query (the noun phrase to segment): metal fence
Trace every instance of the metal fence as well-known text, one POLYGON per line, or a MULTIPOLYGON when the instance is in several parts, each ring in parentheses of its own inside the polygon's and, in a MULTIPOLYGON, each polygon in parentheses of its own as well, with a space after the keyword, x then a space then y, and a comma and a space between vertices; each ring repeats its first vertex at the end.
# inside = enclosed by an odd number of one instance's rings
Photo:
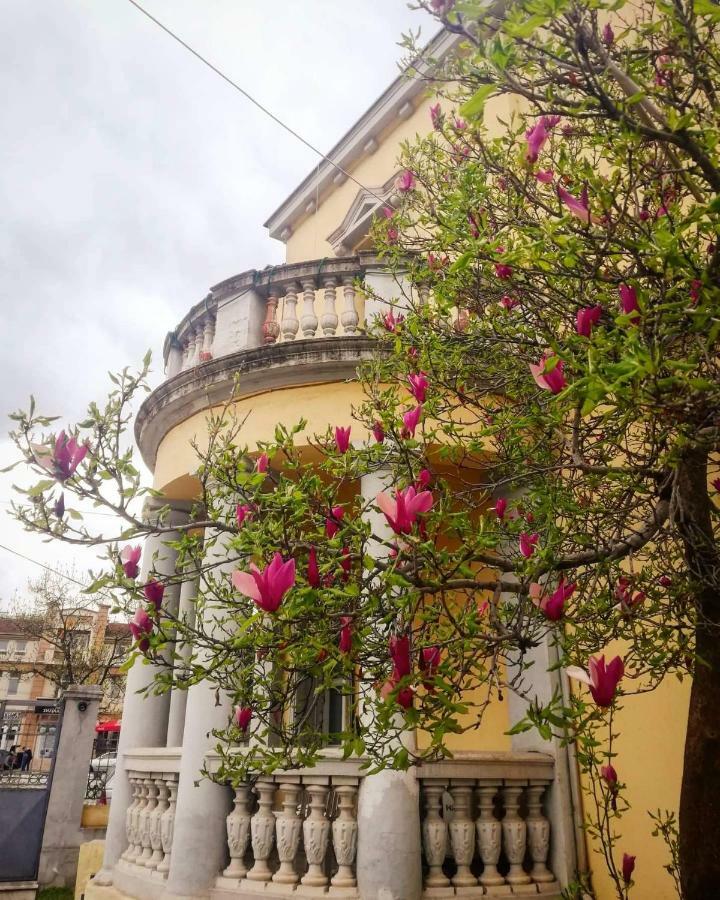
POLYGON ((5 701, 0 706, 0 785, 36 787, 45 785, 51 771, 59 724, 59 708, 54 701, 21 702, 5 701))
POLYGON ((109 741, 106 734, 100 733, 95 737, 89 770, 85 798, 85 802, 103 804, 109 802, 109 782, 114 774, 117 754, 116 743, 109 741))

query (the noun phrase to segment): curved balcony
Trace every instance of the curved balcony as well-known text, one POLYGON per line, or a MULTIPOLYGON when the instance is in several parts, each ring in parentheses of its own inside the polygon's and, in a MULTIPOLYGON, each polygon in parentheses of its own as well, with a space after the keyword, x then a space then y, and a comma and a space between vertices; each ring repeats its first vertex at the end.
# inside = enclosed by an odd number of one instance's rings
POLYGON ((159 444, 170 429, 196 413, 227 401, 235 386, 237 399, 268 391, 297 386, 342 381, 353 377, 359 362, 372 356, 374 343, 366 334, 366 324, 379 312, 383 298, 392 297, 394 281, 372 252, 346 257, 322 259, 244 272, 214 286, 204 300, 194 306, 165 341, 163 353, 167 378, 142 404, 135 423, 135 435, 145 463, 153 469, 159 444), (372 298, 367 297, 365 288, 372 288, 372 298))

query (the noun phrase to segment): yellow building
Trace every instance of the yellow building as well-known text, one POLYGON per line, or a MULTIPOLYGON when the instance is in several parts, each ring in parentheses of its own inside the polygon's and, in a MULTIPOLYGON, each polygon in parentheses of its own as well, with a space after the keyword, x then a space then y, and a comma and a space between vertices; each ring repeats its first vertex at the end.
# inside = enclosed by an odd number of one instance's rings
MULTIPOLYGON (((135 666, 130 674, 104 866, 85 892, 88 898, 131 897, 322 895, 380 900, 415 900, 421 896, 556 897, 580 873, 591 871, 595 895, 602 900, 616 895, 582 830, 582 787, 572 751, 530 733, 509 737, 507 729, 525 713, 525 702, 511 695, 493 704, 481 730, 456 739, 453 759, 402 774, 387 772, 364 778, 357 762, 332 756, 315 769, 276 774, 235 790, 197 779, 203 761, 213 762, 211 728, 224 726, 228 713, 204 686, 140 700, 134 692, 152 675, 152 666, 135 666)), ((367 232, 383 201, 392 198, 400 143, 430 130, 429 99, 422 81, 398 77, 266 222, 270 235, 286 244, 286 264, 242 273, 217 284, 190 310, 164 344, 167 380, 147 398, 136 420, 136 438, 157 487, 173 504, 172 523, 184 522, 198 489, 194 441, 204 445, 207 412, 227 400, 238 377, 237 413, 246 418, 244 437, 249 443, 272 439, 275 424, 308 419, 308 436, 350 419, 350 407, 362 397, 352 379, 359 362, 374 352, 363 326, 398 290, 373 253, 367 232), (374 300, 365 302, 357 281, 373 288, 374 300)), ((670 685, 647 698, 630 698, 620 717, 617 767, 628 784, 632 810, 624 819, 624 836, 619 848, 637 856, 635 899, 662 900, 675 896, 662 841, 653 837, 647 809, 677 808, 687 696, 685 685, 670 685)), ((570 690, 563 676, 546 672, 553 662, 550 645, 538 648, 532 675, 536 695, 547 700, 555 690, 570 690)), ((174 574, 174 554, 156 541, 148 550, 160 553, 155 567, 163 574, 174 574)), ((181 612, 191 608, 197 586, 188 580, 172 598, 181 612)), ((441 33, 430 50, 436 58, 453 51, 455 37, 441 33)), ((379 485, 369 476, 359 488, 373 497, 379 485)))

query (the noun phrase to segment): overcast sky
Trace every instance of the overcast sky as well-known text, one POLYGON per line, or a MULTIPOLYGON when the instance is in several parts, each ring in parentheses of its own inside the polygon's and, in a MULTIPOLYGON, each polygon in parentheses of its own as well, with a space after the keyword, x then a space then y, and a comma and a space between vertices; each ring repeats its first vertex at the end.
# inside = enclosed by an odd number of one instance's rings
MULTIPOLYGON (((3 102, 0 106, 0 351, 0 467, 13 460, 4 417, 34 394, 41 409, 71 421, 81 416, 89 399, 103 399, 108 372, 135 362, 151 347, 159 364, 163 337, 211 285, 238 272, 283 260, 283 246, 269 238, 261 224, 317 162, 312 154, 140 14, 127 0, 3 0, 0 63, 3 102)), ((145 0, 145 7, 314 144, 327 151, 397 74, 400 33, 422 24, 425 38, 436 30, 427 16, 409 11, 403 0, 145 0)), ((6 513, 17 473, 0 477, 0 543, 53 567, 74 561, 83 571, 94 565, 94 554, 73 552, 24 533, 6 513)), ((0 603, 6 602, 41 570, 0 549, 0 603)))

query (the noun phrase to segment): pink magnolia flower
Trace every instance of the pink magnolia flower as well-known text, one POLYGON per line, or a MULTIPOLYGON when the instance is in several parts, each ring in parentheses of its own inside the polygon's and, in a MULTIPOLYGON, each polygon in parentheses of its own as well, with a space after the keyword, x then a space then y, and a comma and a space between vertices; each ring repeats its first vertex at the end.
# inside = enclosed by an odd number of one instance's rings
POLYGON ((539 605, 541 610, 550 621, 557 621, 561 619, 564 613, 564 608, 566 600, 570 598, 576 589, 576 583, 572 582, 566 584, 562 578, 559 584, 555 591, 551 594, 542 598, 539 605))
POLYGON ((344 427, 336 426, 334 430, 334 437, 337 450, 340 454, 344 454, 348 451, 350 444, 350 440, 351 426, 344 427))
POLYGON ((235 720, 238 727, 243 733, 246 733, 251 722, 252 716, 252 708, 247 706, 238 706, 235 710, 235 720))
POLYGON ((602 40, 605 45, 609 48, 614 43, 615 35, 610 23, 606 23, 602 31, 602 40))
POLYGON ((89 449, 87 444, 79 445, 74 437, 68 438, 64 430, 57 435, 52 451, 47 446, 31 444, 31 448, 37 463, 47 470, 59 481, 65 481, 74 475, 79 464, 85 457, 89 449))
POLYGON ((712 482, 711 483, 713 487, 716 491, 720 492, 720 477, 715 479, 714 478, 712 482))
POLYGON ((533 554, 539 539, 539 533, 534 533, 522 532, 519 537, 519 548, 523 557, 528 558, 533 554))
POLYGON ((432 125, 434 130, 441 130, 443 117, 440 103, 438 102, 433 105, 431 105, 429 109, 432 125))
POLYGON ((138 608, 134 616, 128 624, 131 633, 139 648, 142 652, 146 652, 149 647, 148 635, 153 631, 153 622, 144 608, 138 608))
POLYGON ((315 546, 312 546, 309 552, 308 560, 307 577, 309 585, 316 589, 320 586, 321 582, 316 550, 315 546))
POLYGON ((467 122, 461 117, 456 116, 454 119, 454 127, 456 131, 463 131, 467 129, 467 122))
POLYGON ((58 519, 62 519, 65 513, 65 507, 64 494, 65 493, 61 492, 60 496, 55 502, 53 507, 53 511, 55 515, 58 519))
POLYGON ((448 265, 449 259, 446 254, 436 254, 431 251, 428 255, 428 266, 431 270, 436 271, 442 269, 448 265))
POLYGON ((232 575, 232 584, 236 590, 253 600, 259 608, 267 612, 275 612, 279 607, 284 596, 294 584, 296 575, 294 558, 284 562, 280 553, 276 551, 270 564, 262 571, 254 564, 250 564, 250 572, 235 571, 232 575))
POLYGON ((508 311, 510 311, 519 305, 519 301, 516 299, 508 295, 504 295, 499 302, 499 305, 508 311))
POLYGON ((398 191, 402 193, 406 193, 411 191, 415 188, 416 182, 415 176, 411 171, 406 169, 396 178, 395 186, 398 191))
POLYGON ((139 568, 138 564, 141 556, 142 550, 141 545, 134 546, 136 547, 127 546, 120 552, 120 559, 125 576, 132 579, 136 578, 139 572, 139 568))
POLYGON ((350 653, 352 649, 352 638, 353 634, 352 629, 352 616, 341 616, 341 626, 338 646, 341 653, 346 655, 350 653))
POLYGON ((570 213, 586 224, 601 222, 600 218, 590 213, 587 187, 583 188, 580 198, 575 197, 562 187, 558 186, 557 190, 558 196, 561 201, 567 208, 570 213))
POLYGON ((618 781, 617 773, 611 763, 600 767, 600 772, 603 779, 612 791, 616 788, 618 781))
POLYGON ((410 687, 404 687, 399 690, 397 694, 397 703, 404 709, 408 709, 413 705, 414 695, 414 690, 410 687))
POLYGON ((428 487, 432 480, 432 474, 426 467, 419 472, 416 482, 416 490, 422 490, 428 487))
POLYGON ((527 148, 526 159, 529 163, 533 163, 537 161, 539 154, 550 135, 551 130, 560 122, 560 116, 552 115, 554 116, 541 116, 534 126, 526 131, 527 148))
POLYGON ((434 12, 438 15, 444 15, 451 10, 454 4, 455 0, 431 0, 431 6, 434 12))
POLYGON ((592 307, 585 307, 578 309, 576 316, 576 331, 580 336, 590 337, 592 327, 598 323, 602 313, 602 306, 597 304, 592 307))
POLYGON ((400 325, 404 322, 405 316, 401 314, 395 316, 394 312, 391 310, 383 315, 382 319, 382 323, 385 330, 391 333, 395 333, 400 325))
POLYGON ((538 364, 529 364, 529 367, 535 381, 540 388, 551 391, 554 394, 558 394, 568 385, 563 372, 564 365, 563 361, 552 355, 551 351, 546 351, 541 358, 538 364), (548 364, 557 359, 557 363, 552 368, 548 369, 548 364))
POLYGON ((640 221, 645 221, 649 220, 651 215, 649 210, 645 206, 640 209, 638 213, 638 217, 640 221))
POLYGON ((434 685, 431 679, 434 677, 441 662, 441 650, 439 646, 434 645, 421 649, 419 659, 419 667, 424 676, 423 681, 423 685, 428 692, 434 691, 434 685))
POLYGON ((673 582, 671 577, 667 575, 662 575, 657 580, 659 585, 663 587, 670 587, 673 582))
POLYGON ((330 512, 330 515, 326 518, 325 531, 327 537, 332 538, 337 534, 340 529, 340 521, 344 516, 344 508, 341 506, 333 506, 330 512))
POLYGON ((385 516, 390 526, 396 534, 410 534, 418 516, 429 511, 432 507, 434 499, 431 491, 421 491, 417 492, 412 485, 402 490, 395 490, 395 500, 386 491, 378 494, 376 500, 378 506, 385 516))
POLYGON ((409 635, 405 634, 396 637, 394 636, 389 639, 389 653, 393 663, 393 672, 391 678, 397 683, 403 678, 409 675, 411 670, 410 643, 410 639, 409 635))
POLYGON ((499 519, 503 519, 504 518, 507 506, 507 499, 503 498, 499 498, 496 502, 494 509, 496 514, 499 519))
POLYGON ((631 882, 633 873, 635 868, 635 863, 636 857, 623 852, 622 865, 622 874, 623 880, 627 885, 631 882))
POLYGON ((632 286, 622 283, 619 287, 619 293, 622 312, 627 315, 630 315, 634 322, 640 315, 636 289, 632 286))
POLYGON ((144 586, 143 591, 146 600, 155 607, 155 611, 158 612, 161 606, 165 588, 164 584, 154 579, 150 579, 144 586))
POLYGON ((597 706, 608 707, 613 703, 617 687, 624 674, 624 665, 622 660, 618 655, 606 665, 604 654, 597 657, 590 657, 588 661, 588 672, 577 666, 569 666, 566 671, 569 677, 580 681, 588 685, 592 696, 597 706))
POLYGON ((403 414, 402 419, 404 427, 403 436, 408 437, 414 437, 418 425, 422 414, 422 404, 419 405, 408 411, 403 414))
POLYGON ((246 504, 238 504, 236 507, 236 519, 238 527, 242 526, 245 520, 250 518, 253 512, 252 507, 246 504))
POLYGON ((690 299, 694 306, 696 305, 699 299, 702 286, 702 281, 699 279, 692 279, 689 294, 690 299))
POLYGON ((509 265, 501 263, 494 263, 495 276, 502 280, 506 280, 512 277, 513 271, 512 267, 509 265))
POLYGON ((420 405, 425 402, 427 389, 429 385, 429 380, 426 373, 422 371, 418 373, 409 375, 408 379, 410 387, 410 392, 420 405))
POLYGON ((551 183, 554 177, 554 172, 551 168, 546 170, 539 170, 533 174, 538 182, 545 184, 551 183))
POLYGON ((377 443, 383 443, 385 438, 385 434, 383 426, 380 421, 376 421, 373 425, 371 430, 374 437, 377 443))
POLYGON ((386 238, 390 244, 396 244, 399 239, 399 231, 397 227, 392 225, 387 228, 386 233, 386 238))
POLYGON ((266 473, 268 469, 269 463, 269 458, 267 453, 263 452, 257 457, 255 468, 258 473, 266 473))

